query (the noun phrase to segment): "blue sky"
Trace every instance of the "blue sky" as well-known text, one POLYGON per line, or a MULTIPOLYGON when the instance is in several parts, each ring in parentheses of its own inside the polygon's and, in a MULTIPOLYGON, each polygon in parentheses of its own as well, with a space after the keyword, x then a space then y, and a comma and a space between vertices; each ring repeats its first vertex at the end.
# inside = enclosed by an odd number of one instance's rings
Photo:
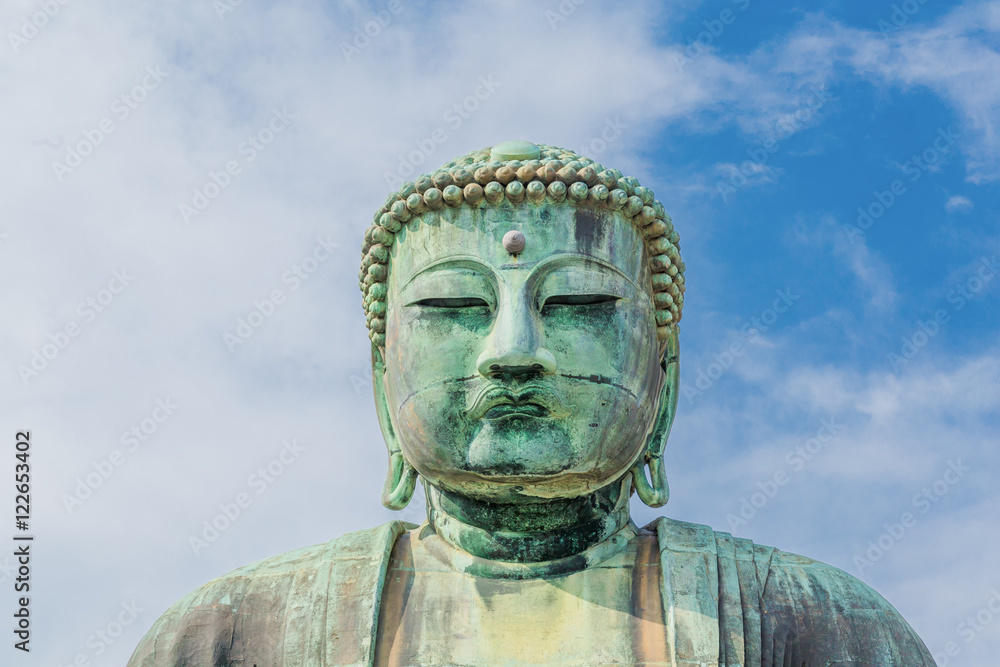
MULTIPOLYGON (((897 606, 943 664, 988 666, 1000 649, 1000 622, 987 607, 1000 583, 996 565, 1000 426, 1000 224, 1000 2, 878 2, 577 2, 450 3, 317 2, 67 3, 11 0, 0 11, 4 215, 0 227, 4 433, 30 427, 35 438, 33 522, 37 537, 34 650, 18 664, 122 664, 153 620, 186 591, 240 565, 394 518, 377 501, 386 462, 370 396, 367 341, 356 278, 362 233, 387 192, 386 174, 418 160, 424 172, 473 149, 516 137, 571 148, 638 177, 663 202, 681 236, 688 286, 682 330, 682 397, 667 456, 673 496, 663 511, 633 505, 640 524, 663 513, 823 560, 863 578, 897 606), (253 501, 202 550, 190 540, 243 492, 253 501), (282 295, 240 346, 226 341, 276 289, 282 295), (100 639, 121 615, 124 605, 142 609, 112 642, 100 639)), ((0 560, 0 609, 14 609, 7 562, 0 560)), ((402 518, 420 520, 419 498, 402 518)))

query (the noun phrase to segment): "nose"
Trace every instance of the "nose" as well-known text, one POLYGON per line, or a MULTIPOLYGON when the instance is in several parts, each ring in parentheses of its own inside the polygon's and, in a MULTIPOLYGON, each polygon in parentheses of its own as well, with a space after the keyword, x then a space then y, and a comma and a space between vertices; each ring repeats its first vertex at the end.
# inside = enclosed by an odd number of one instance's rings
POLYGON ((507 376, 529 376, 555 373, 557 363, 552 353, 543 346, 539 320, 530 301, 525 294, 510 295, 500 303, 492 331, 486 339, 484 348, 477 361, 478 372, 484 377, 507 376))

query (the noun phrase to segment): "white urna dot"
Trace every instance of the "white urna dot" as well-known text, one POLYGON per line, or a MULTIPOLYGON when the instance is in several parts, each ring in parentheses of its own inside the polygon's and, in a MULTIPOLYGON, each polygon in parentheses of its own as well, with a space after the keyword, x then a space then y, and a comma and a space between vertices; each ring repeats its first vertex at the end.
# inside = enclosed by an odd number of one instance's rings
POLYGON ((506 233, 503 238, 502 241, 504 247, 509 253, 514 254, 520 253, 524 249, 526 240, 522 232, 515 230, 511 230, 506 233))

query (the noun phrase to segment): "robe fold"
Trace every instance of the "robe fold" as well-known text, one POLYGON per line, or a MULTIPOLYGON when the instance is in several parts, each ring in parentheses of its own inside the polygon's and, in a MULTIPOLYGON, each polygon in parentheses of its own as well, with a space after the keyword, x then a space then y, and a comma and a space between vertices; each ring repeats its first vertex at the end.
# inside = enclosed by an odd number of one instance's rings
MULTIPOLYGON (((680 667, 934 667, 926 647, 896 610, 870 587, 839 569, 699 525, 660 517, 645 528, 656 532, 660 553, 662 606, 666 630, 668 665, 680 667)), ((414 525, 396 521, 245 566, 203 585, 168 609, 145 635, 129 662, 129 667, 295 667, 372 666, 375 653, 381 600, 390 554, 398 537, 414 525)))

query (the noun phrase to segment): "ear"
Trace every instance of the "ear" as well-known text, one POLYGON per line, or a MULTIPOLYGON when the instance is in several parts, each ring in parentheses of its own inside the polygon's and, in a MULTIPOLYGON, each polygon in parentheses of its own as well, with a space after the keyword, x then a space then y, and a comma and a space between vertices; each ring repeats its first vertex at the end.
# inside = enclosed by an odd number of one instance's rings
POLYGON ((417 472, 407 460, 401 449, 396 430, 392 421, 388 398, 385 389, 385 365, 379 348, 372 343, 372 377, 377 416, 389 454, 389 467, 381 496, 382 504, 389 509, 400 510, 406 507, 414 494, 417 476, 417 472))
POLYGON ((679 326, 674 326, 664 342, 660 365, 665 377, 661 388, 655 421, 646 442, 644 453, 632 468, 633 481, 637 492, 642 502, 651 507, 660 507, 669 500, 669 488, 663 463, 663 455, 676 413, 679 384, 679 326), (645 468, 648 464, 650 477, 647 481, 645 468))

